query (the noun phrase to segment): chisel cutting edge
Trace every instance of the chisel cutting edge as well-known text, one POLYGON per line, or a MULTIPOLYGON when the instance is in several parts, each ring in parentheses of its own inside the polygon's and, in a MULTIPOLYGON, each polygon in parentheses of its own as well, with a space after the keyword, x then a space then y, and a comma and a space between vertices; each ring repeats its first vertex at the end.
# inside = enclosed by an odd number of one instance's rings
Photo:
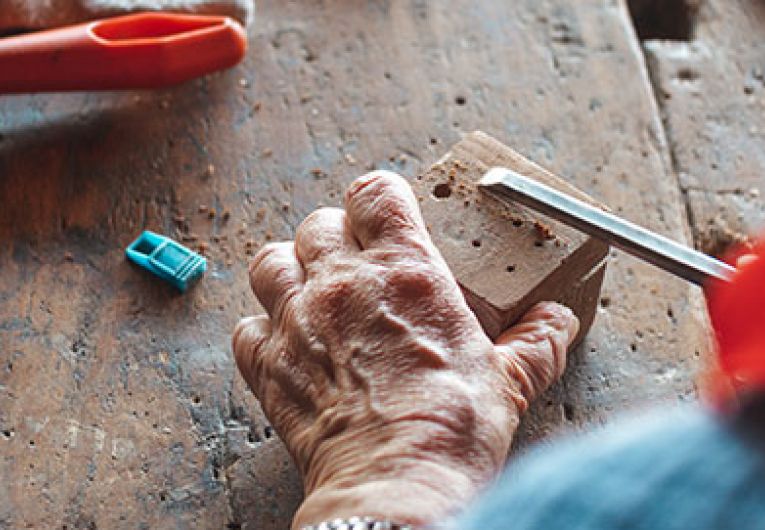
POLYGON ((499 199, 519 203, 601 240, 675 275, 702 286, 711 278, 729 281, 737 269, 725 263, 586 203, 506 168, 491 168, 479 182, 479 186, 499 199))

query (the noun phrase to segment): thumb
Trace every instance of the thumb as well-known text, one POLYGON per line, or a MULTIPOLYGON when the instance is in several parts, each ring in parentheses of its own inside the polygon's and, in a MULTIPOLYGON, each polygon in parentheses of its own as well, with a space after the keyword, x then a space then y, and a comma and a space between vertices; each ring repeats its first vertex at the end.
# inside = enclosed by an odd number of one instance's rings
POLYGON ((519 410, 522 414, 530 402, 545 390, 562 375, 566 365, 566 356, 568 348, 577 334, 580 322, 569 308, 553 302, 541 302, 528 311, 520 321, 500 335, 495 344, 495 350, 503 361, 508 376, 520 385, 520 396, 516 399, 519 410))

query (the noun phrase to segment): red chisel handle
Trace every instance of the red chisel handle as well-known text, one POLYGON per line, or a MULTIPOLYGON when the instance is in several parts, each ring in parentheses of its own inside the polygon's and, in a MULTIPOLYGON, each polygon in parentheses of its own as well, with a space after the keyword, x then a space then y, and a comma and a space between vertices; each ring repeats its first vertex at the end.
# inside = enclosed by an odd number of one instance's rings
POLYGON ((246 50, 246 34, 239 23, 227 17, 152 13, 140 13, 0 39, 0 93, 41 92, 87 90, 110 90, 155 88, 176 84, 218 70, 233 66, 243 58, 246 50))

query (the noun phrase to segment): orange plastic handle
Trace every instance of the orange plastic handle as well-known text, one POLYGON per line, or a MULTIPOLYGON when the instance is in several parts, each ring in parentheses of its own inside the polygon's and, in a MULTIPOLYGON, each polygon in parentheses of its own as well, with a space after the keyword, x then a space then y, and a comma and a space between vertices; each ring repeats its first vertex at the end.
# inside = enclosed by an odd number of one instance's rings
POLYGON ((44 92, 86 90, 110 90, 156 88, 175 84, 235 65, 242 59, 246 51, 247 43, 245 31, 239 23, 227 17, 187 15, 159 13, 142 13, 94 21, 82 24, 0 39, 0 93, 44 92))

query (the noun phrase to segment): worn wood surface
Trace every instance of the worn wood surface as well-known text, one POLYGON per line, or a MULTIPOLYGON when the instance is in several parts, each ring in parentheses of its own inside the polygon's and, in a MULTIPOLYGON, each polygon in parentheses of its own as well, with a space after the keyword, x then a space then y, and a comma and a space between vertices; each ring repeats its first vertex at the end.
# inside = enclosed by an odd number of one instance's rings
POLYGON ((765 108, 765 3, 755 0, 708 0, 701 5, 694 40, 689 42, 647 42, 646 47, 648 62, 665 121, 674 164, 688 210, 696 246, 709 253, 720 254, 732 243, 745 243, 765 228, 765 166, 765 124, 762 119, 765 108))
POLYGON ((593 202, 588 196, 569 184, 564 178, 555 176, 479 130, 469 134, 424 173, 412 181, 428 230, 461 287, 468 303, 490 338, 495 339, 535 304, 544 300, 566 301, 580 320, 580 332, 573 342, 576 346, 589 330, 598 305, 603 274, 599 272, 608 253, 607 244, 520 205, 507 205, 477 189, 476 183, 492 166, 506 167, 584 200, 593 202))
MULTIPOLYGON (((299 480, 283 448, 234 371, 229 344, 231 328, 240 316, 260 310, 250 297, 246 275, 248 253, 268 239, 290 238, 300 220, 318 205, 337 204, 346 183, 373 166, 415 175, 433 162, 466 131, 482 129, 573 183, 618 213, 679 240, 687 239, 688 223, 640 47, 621 1, 520 0, 515 2, 330 0, 323 2, 261 2, 247 60, 238 68, 170 90, 138 93, 17 96, 0 99, 0 441, 0 527, 75 528, 230 528, 285 529, 300 496, 299 480), (182 296, 124 261, 123 248, 145 227, 178 237, 207 251, 212 269, 194 290, 182 296)), ((620 253, 613 253, 595 325, 582 346, 572 354, 567 377, 535 405, 539 422, 523 427, 520 444, 569 427, 603 423, 616 411, 658 401, 693 398, 692 376, 705 345, 698 291, 620 253)))

